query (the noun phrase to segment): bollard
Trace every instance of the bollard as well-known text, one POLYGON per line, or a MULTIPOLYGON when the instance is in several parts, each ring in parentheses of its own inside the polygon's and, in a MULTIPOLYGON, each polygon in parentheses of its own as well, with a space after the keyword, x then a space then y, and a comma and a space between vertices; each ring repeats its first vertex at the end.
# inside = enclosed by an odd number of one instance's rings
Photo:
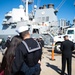
POLYGON ((53 42, 52 46, 52 50, 51 59, 50 60, 54 61, 55 60, 54 57, 54 48, 55 44, 53 42))

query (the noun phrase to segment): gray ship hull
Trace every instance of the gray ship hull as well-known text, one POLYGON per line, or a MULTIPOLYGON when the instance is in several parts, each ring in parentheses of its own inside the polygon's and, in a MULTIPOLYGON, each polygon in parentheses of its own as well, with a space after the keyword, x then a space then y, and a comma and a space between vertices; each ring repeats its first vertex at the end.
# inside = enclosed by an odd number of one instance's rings
POLYGON ((16 32, 16 29, 8 29, 6 30, 0 30, 0 39, 2 39, 4 38, 6 41, 8 36, 10 36, 12 37, 19 34, 16 32))

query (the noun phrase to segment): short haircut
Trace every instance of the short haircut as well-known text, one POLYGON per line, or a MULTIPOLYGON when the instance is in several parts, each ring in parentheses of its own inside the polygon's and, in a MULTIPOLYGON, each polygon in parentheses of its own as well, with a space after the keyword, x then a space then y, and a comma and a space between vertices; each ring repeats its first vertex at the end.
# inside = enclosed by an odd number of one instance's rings
POLYGON ((29 30, 27 30, 25 31, 20 33, 20 36, 23 38, 29 34, 29 30))
POLYGON ((66 35, 62 38, 64 38, 68 37, 68 35, 66 35))

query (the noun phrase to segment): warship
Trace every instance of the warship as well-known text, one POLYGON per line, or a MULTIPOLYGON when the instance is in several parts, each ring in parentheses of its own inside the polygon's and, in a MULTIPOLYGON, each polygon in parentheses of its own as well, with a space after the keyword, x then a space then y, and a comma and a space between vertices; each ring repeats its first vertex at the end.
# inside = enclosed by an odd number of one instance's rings
POLYGON ((57 34, 58 34, 58 29, 59 31, 58 26, 58 22, 57 13, 58 11, 54 9, 54 4, 52 4, 44 5, 38 8, 36 7, 38 6, 34 5, 34 8, 32 12, 30 13, 28 13, 28 5, 33 3, 33 0, 25 0, 24 4, 25 2, 25 7, 22 5, 19 6, 19 8, 13 8, 12 10, 5 14, 5 18, 3 20, 2 26, 3 24, 2 30, 0 30, 0 39, 4 39, 3 38, 6 40, 8 36, 14 37, 12 36, 17 35, 19 34, 16 32, 17 28, 23 25, 28 25, 30 30, 31 35, 32 37, 34 33, 37 33, 37 35, 35 36, 39 37, 37 36, 38 34, 42 36, 45 42, 45 44, 50 44, 50 41, 53 41, 53 36, 57 34), (49 39, 46 39, 47 38, 49 39))

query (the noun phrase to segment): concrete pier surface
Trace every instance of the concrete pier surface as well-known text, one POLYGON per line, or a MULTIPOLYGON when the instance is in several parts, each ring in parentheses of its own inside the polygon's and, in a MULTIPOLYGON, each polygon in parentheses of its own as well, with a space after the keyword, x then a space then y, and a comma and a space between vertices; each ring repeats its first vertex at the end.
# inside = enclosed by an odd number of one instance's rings
MULTIPOLYGON (((52 50, 48 48, 43 48, 43 51, 41 63, 41 71, 40 75, 60 75, 61 71, 62 64, 61 63, 61 53, 54 53, 54 59, 56 60, 51 60, 52 58, 51 54, 52 56, 52 50)), ((73 53, 72 60, 72 75, 75 75, 75 53, 73 53)), ((3 58, 2 52, 0 52, 0 63, 2 60, 2 56, 3 58)), ((65 72, 66 74, 64 75, 67 75, 67 65, 66 68, 65 72)))
MULTIPOLYGON (((41 74, 40 75, 60 75, 61 71, 62 64, 61 64, 61 53, 54 53, 54 58, 55 60, 53 61, 53 60, 51 60, 52 59, 52 56, 51 56, 52 53, 51 50, 49 48, 45 48, 43 49, 43 55, 42 55, 41 68, 42 70, 41 70, 41 74)), ((72 75, 75 75, 75 54, 73 53, 73 55, 72 55, 72 75)), ((65 75, 67 75, 67 66, 66 67, 65 73, 66 73, 65 75)), ((66 64, 67 65, 67 64, 66 64)))

